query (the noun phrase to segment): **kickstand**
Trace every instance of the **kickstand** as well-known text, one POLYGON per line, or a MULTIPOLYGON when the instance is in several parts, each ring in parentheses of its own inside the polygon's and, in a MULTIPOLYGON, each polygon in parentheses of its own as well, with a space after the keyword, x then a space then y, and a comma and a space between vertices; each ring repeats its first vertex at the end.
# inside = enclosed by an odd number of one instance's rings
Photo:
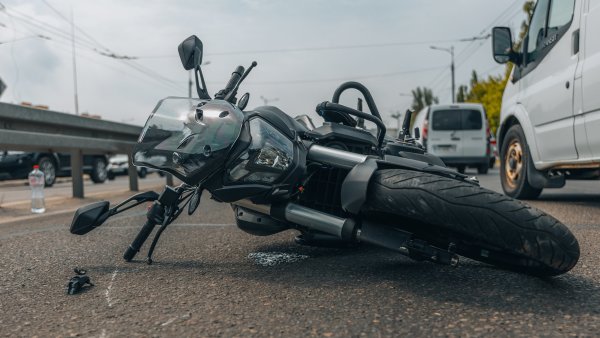
POLYGON ((153 251, 154 251, 157 243, 162 233, 171 222, 172 221, 171 217, 172 215, 171 208, 169 208, 165 214, 165 216, 161 226, 155 235, 152 242, 147 255, 147 265, 151 265, 153 261, 152 258, 153 251))

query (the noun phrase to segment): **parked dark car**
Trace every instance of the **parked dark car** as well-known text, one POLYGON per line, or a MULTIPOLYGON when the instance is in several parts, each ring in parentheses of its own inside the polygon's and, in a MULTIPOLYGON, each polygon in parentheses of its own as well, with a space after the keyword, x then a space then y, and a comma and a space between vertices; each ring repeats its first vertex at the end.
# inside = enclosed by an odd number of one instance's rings
MULTIPOLYGON (((54 153, 23 152, 21 151, 4 151, 0 153, 0 180, 15 179, 26 179, 34 164, 38 164, 41 170, 45 175, 45 182, 47 187, 53 185, 57 177, 71 176, 70 154, 54 153)), ((83 155, 83 170, 85 174, 89 174, 91 179, 95 183, 103 183, 107 178, 107 170, 108 158, 104 155, 83 155)))
MULTIPOLYGON (((127 155, 122 154, 118 154, 113 156, 109 158, 108 171, 108 179, 111 180, 115 179, 116 176, 124 175, 128 175, 129 161, 127 155)), ((139 166, 136 167, 138 174, 139 178, 144 178, 150 173, 154 172, 158 172, 161 177, 165 175, 164 173, 152 168, 139 166)))

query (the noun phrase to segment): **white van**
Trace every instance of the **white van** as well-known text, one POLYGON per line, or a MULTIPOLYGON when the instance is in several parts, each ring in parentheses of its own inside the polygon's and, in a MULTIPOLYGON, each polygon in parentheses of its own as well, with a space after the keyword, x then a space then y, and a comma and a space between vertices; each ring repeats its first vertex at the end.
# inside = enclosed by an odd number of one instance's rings
POLYGON ((538 0, 531 18, 529 32, 525 37, 520 51, 514 51, 510 29, 505 27, 494 27, 493 32, 493 45, 494 59, 500 63, 513 62, 515 66, 503 94, 500 122, 497 134, 497 140, 500 151, 500 166, 502 186, 506 194, 515 198, 537 198, 544 188, 559 188, 565 185, 565 179, 597 179, 600 175, 600 0, 538 0))
POLYGON ((475 167, 481 175, 487 173, 490 161, 489 129, 484 108, 481 104, 463 103, 450 105, 434 105, 426 107, 418 113, 414 120, 413 127, 418 127, 421 133, 421 141, 426 148, 428 152, 440 157, 447 166, 456 167, 459 172, 464 173, 466 167, 475 167))

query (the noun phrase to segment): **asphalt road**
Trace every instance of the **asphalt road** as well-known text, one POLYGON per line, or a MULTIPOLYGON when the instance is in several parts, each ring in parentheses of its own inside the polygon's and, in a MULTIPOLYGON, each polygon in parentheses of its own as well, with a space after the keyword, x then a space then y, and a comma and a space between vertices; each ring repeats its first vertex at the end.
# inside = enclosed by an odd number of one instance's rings
MULTIPOLYGON (((171 336, 269 336, 284 337, 307 336, 329 337, 392 336, 600 336, 600 265, 597 260, 600 247, 600 182, 570 182, 564 190, 544 192, 540 200, 532 203, 557 217, 571 228, 579 240, 582 253, 579 263, 570 273, 559 277, 543 279, 505 271, 464 258, 458 268, 415 262, 394 253, 370 247, 351 249, 332 249, 304 247, 293 244, 295 233, 291 231, 268 237, 253 237, 235 228, 230 207, 204 198, 196 215, 183 216, 166 230, 155 252, 155 264, 147 265, 141 259, 127 264, 120 257, 144 221, 142 207, 118 216, 88 235, 77 236, 67 233, 71 215, 46 216, 36 221, 0 225, 0 334, 7 336, 79 336, 94 337, 171 336), (73 297, 65 294, 65 287, 76 266, 86 268, 95 286, 73 297), (278 258, 280 264, 271 265, 264 258, 278 258)), ((480 177, 483 186, 499 190, 497 171, 480 177)))

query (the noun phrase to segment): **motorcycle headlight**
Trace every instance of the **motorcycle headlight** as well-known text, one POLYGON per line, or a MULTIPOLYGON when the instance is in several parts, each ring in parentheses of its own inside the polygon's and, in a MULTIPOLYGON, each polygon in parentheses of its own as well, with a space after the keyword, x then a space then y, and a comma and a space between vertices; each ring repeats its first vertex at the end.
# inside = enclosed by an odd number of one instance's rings
POLYGON ((252 139, 248 149, 235 161, 228 173, 229 180, 235 182, 262 183, 273 183, 290 167, 293 161, 293 143, 275 128, 265 121, 259 118, 255 118, 249 121, 250 134, 252 139))

